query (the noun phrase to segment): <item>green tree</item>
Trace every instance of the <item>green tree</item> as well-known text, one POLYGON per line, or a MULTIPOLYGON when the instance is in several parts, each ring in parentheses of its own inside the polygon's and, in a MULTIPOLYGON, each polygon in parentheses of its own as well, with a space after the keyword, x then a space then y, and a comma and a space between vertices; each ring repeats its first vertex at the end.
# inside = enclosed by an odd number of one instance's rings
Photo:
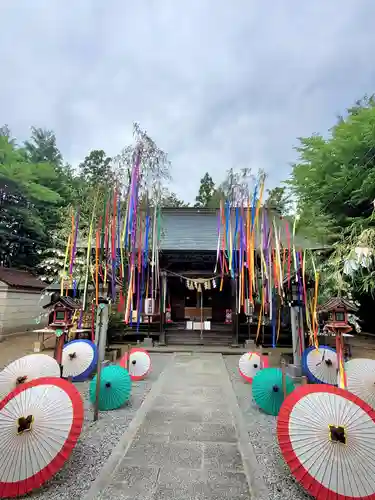
POLYGON ((347 116, 343 118, 332 128, 330 137, 326 139, 319 135, 300 139, 300 144, 297 149, 301 159, 293 167, 291 178, 288 182, 291 189, 297 198, 302 220, 303 211, 312 211, 316 217, 317 208, 322 215, 331 216, 340 227, 348 227, 358 218, 362 220, 368 218, 372 213, 375 196, 375 107, 372 99, 365 98, 362 104, 348 110, 347 116), (315 210, 310 209, 314 206, 315 210))
POLYGON ((199 192, 195 199, 196 200, 195 207, 200 208, 205 208, 209 207, 215 193, 215 184, 211 176, 206 172, 202 179, 201 177, 200 183, 199 192))
POLYGON ((31 127, 31 137, 29 141, 25 141, 24 146, 27 157, 30 162, 35 163, 47 162, 58 167, 62 167, 62 156, 56 144, 56 137, 53 131, 35 127, 31 127))
POLYGON ((91 186, 98 187, 101 185, 107 185, 114 181, 114 174, 111 165, 112 159, 106 155, 106 153, 102 150, 92 150, 85 158, 78 168, 80 177, 88 184, 91 186))
POLYGON ((72 169, 69 165, 64 165, 62 154, 58 148, 55 133, 51 130, 34 127, 32 127, 30 140, 24 142, 23 149, 26 158, 28 162, 33 164, 48 163, 50 167, 54 172, 54 176, 44 181, 43 177, 38 182, 59 194, 60 201, 51 206, 46 211, 42 201, 35 201, 36 205, 40 211, 42 217, 48 234, 52 234, 56 228, 65 223, 66 217, 66 208, 75 202, 77 187, 77 181, 74 177, 72 169))
POLYGON ((346 273, 344 268, 347 261, 353 261, 354 250, 361 247, 372 248, 374 223, 373 215, 375 192, 375 103, 373 98, 366 97, 348 110, 346 115, 340 118, 331 130, 328 138, 318 135, 300 139, 298 148, 299 160, 293 167, 291 178, 287 182, 297 201, 297 210, 300 217, 298 230, 333 245, 333 252, 324 270, 335 293, 346 292, 350 289, 366 291, 375 290, 375 277, 371 271, 373 263, 373 256, 366 262, 366 266, 359 265, 352 275, 346 273))
POLYGON ((165 207, 182 208, 190 206, 182 200, 178 198, 177 194, 168 190, 165 190, 162 195, 161 204, 162 207, 165 207))
POLYGON ((49 239, 49 235, 44 222, 43 213, 51 208, 60 201, 60 195, 47 186, 55 180, 56 173, 53 167, 48 163, 35 163, 29 162, 25 150, 17 147, 6 136, 0 136, 0 191, 1 201, 0 224, 0 247, 1 263, 7 265, 32 267, 38 262, 40 249, 44 247, 49 239))
POLYGON ((281 215, 286 215, 290 212, 292 204, 292 200, 291 200, 290 196, 285 187, 276 187, 267 191, 267 198, 264 204, 269 209, 278 211, 281 215))
POLYGON ((0 127, 0 136, 8 138, 9 142, 13 142, 11 131, 8 125, 6 124, 4 124, 4 125, 0 127))

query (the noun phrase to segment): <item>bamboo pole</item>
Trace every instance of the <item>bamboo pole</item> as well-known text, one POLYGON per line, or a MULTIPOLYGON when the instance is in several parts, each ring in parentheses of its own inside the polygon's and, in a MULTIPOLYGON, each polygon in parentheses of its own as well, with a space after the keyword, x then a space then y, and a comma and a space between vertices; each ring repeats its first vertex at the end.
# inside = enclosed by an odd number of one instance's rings
POLYGON ((281 361, 282 380, 282 385, 283 395, 284 399, 285 399, 287 395, 286 386, 286 364, 284 359, 282 360, 281 361))

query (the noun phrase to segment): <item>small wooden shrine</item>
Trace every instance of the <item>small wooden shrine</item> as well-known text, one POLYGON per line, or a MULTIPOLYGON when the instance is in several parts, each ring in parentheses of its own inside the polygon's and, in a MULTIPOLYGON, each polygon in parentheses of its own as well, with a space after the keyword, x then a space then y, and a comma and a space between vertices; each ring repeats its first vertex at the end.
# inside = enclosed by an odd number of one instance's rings
POLYGON ((68 296, 62 296, 55 301, 43 306, 44 310, 50 308, 51 310, 49 317, 48 326, 50 328, 62 328, 67 329, 72 327, 74 320, 74 316, 78 310, 82 307, 80 302, 68 296))
POLYGON ((341 333, 347 333, 352 330, 352 326, 348 323, 348 314, 351 312, 356 312, 358 309, 353 303, 347 300, 340 297, 330 299, 326 302, 318 309, 318 313, 325 316, 324 328, 329 331, 336 334, 341 333))
POLYGON ((75 316, 82 307, 81 303, 74 299, 68 296, 60 296, 57 300, 43 306, 44 309, 50 309, 48 325, 48 329, 53 330, 56 337, 56 343, 54 357, 61 366, 62 358, 62 352, 64 344, 68 337, 70 329, 72 328, 75 321, 75 316))

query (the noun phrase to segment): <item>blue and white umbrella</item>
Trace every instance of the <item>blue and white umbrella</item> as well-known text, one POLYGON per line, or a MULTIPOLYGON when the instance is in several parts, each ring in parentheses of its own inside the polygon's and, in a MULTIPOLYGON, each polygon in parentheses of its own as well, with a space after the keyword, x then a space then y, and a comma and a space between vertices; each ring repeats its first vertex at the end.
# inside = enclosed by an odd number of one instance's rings
POLYGON ((309 347, 303 352, 302 361, 302 365, 303 371, 311 383, 320 384, 337 385, 337 373, 338 367, 336 350, 328 346, 322 345, 317 348, 313 347, 309 347))
POLYGON ((92 341, 83 339, 77 339, 79 340, 74 340, 66 344, 63 349, 62 359, 63 371, 63 377, 70 378, 75 382, 83 381, 87 379, 96 367, 98 356, 97 346, 92 341))

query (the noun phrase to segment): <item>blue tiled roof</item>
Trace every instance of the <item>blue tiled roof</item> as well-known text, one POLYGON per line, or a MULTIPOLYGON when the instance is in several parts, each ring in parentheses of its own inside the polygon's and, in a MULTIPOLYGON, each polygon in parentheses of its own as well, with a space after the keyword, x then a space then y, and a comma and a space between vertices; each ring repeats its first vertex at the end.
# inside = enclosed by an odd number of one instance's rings
POLYGON ((166 210, 162 211, 161 234, 161 250, 216 250, 218 237, 217 228, 217 213, 213 211, 181 209, 182 210, 166 210))

